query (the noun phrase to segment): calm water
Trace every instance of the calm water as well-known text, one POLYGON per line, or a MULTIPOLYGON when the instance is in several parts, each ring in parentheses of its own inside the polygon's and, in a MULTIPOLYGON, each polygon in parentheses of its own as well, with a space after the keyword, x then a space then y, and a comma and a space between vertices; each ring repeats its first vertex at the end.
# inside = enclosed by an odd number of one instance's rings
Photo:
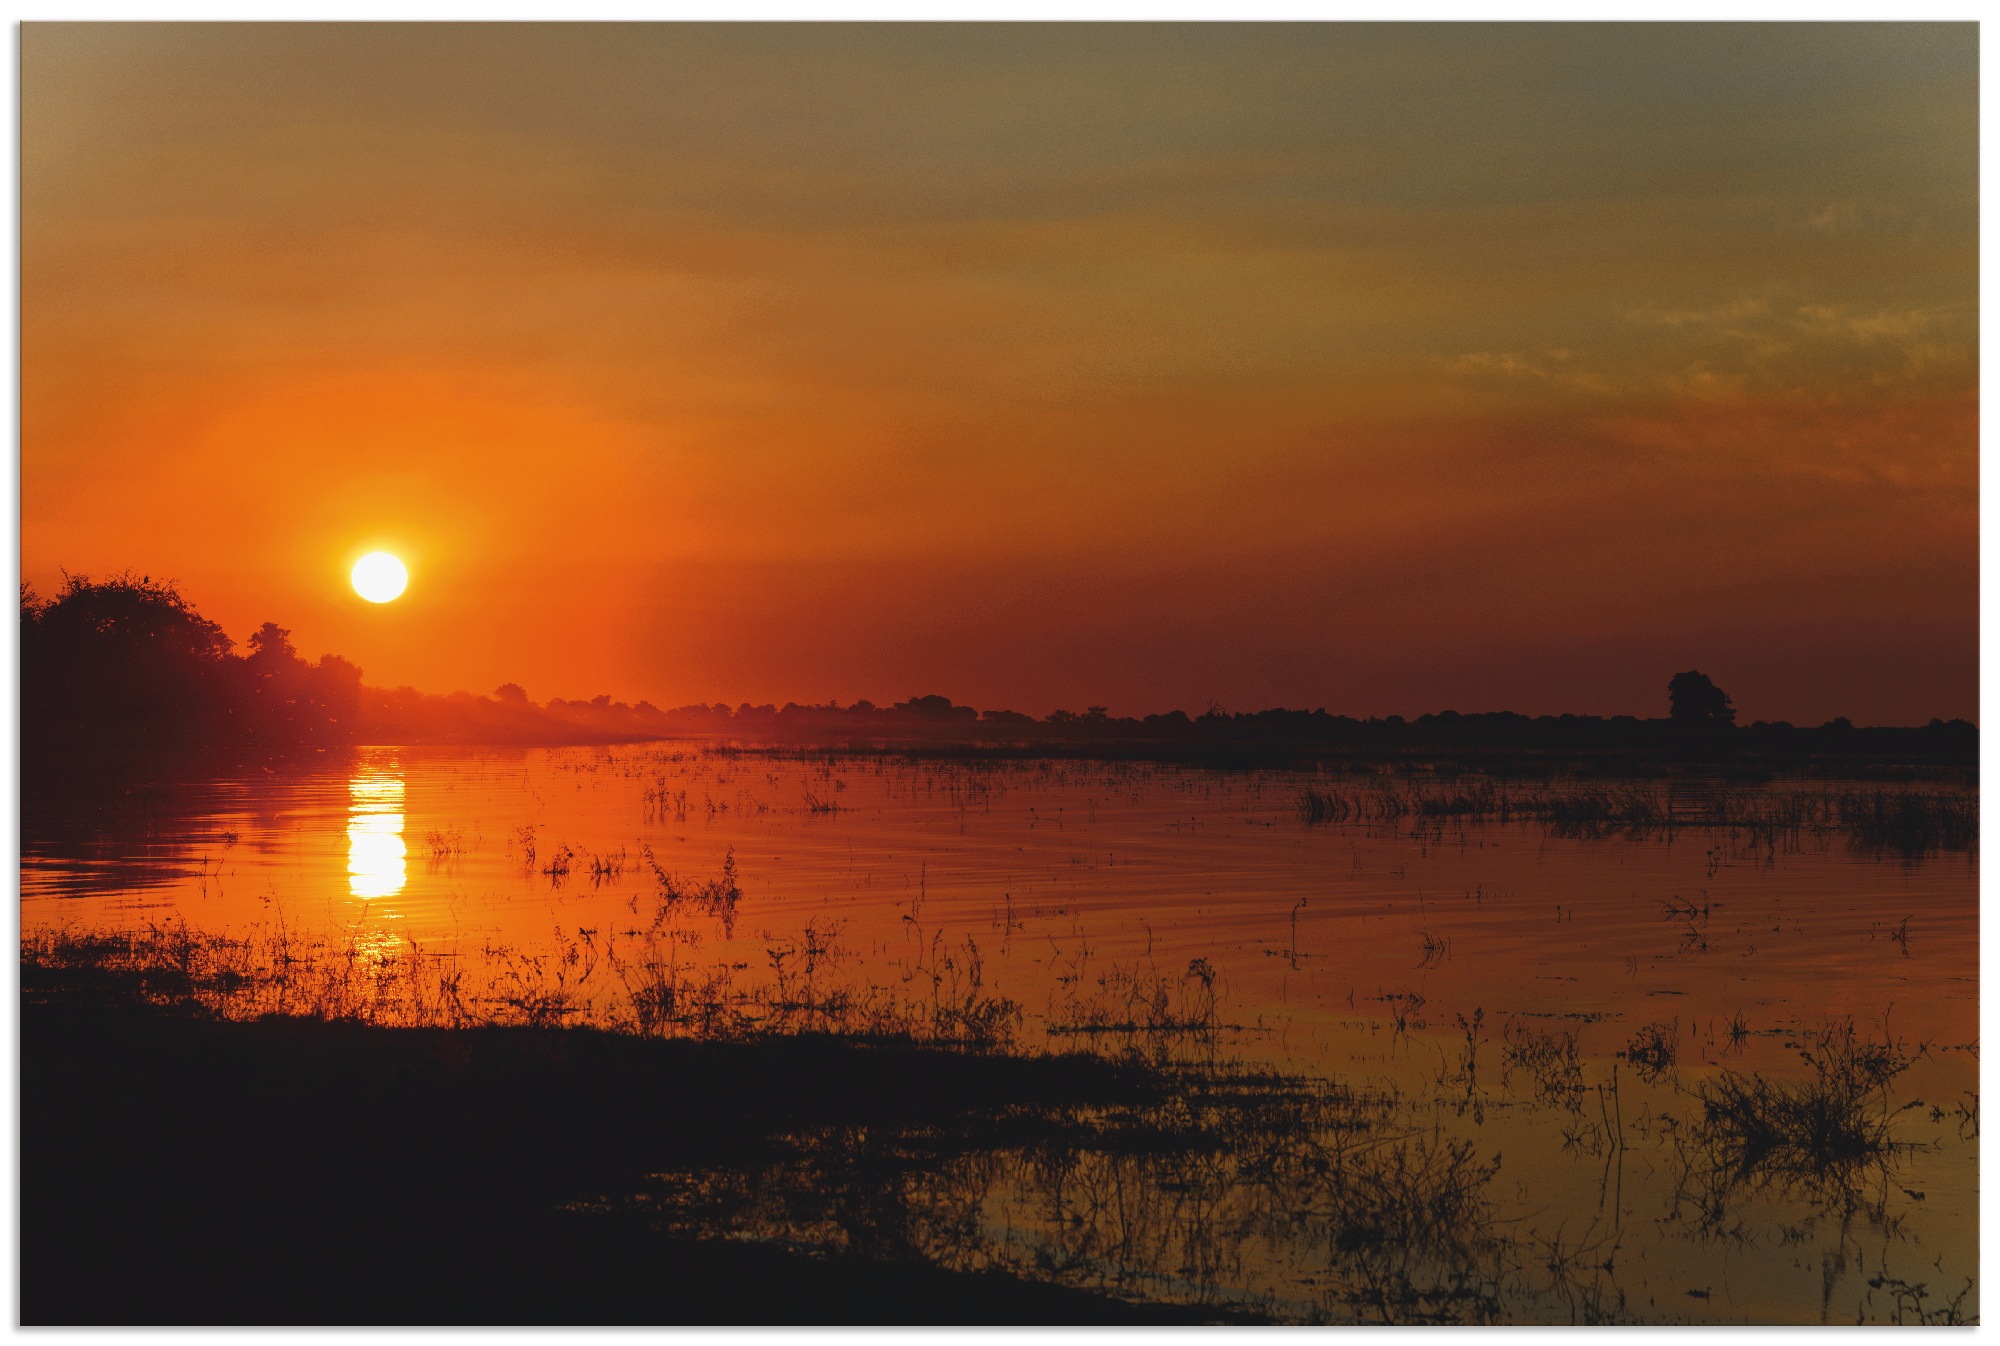
MULTIPOLYGON (((385 966, 413 950, 457 971, 460 997, 478 1012, 626 1023, 634 1016, 635 965, 667 963, 679 992, 754 1018, 781 1004, 934 1005, 940 996, 1004 997, 1019 1004, 1024 1043, 1109 1047, 1186 1040, 1171 1027, 1199 1018, 1202 1048, 1396 1094, 1413 1120, 1500 1159, 1490 1186, 1518 1265, 1510 1315, 1559 1321, 1600 1312, 1667 1321, 1855 1321, 1935 1309, 1977 1274, 1977 870, 1966 852, 1911 859, 1870 855, 1835 835, 1774 844, 1713 832, 1566 840, 1538 824, 1304 826, 1297 815, 1300 776, 1086 763, 974 766, 778 759, 638 746, 511 753, 365 749, 325 772, 216 781, 99 806, 34 810, 24 825, 23 929, 130 929, 170 923, 253 941, 304 938, 385 966), (1697 1084, 1724 1069, 1800 1078, 1799 1033, 1850 1018, 1863 1034, 1925 1048, 1895 1083, 1897 1154, 1836 1197, 1782 1183, 1739 1183, 1724 1204, 1691 1189, 1684 1140, 1697 1084), (1511 1046, 1573 1033, 1588 1107, 1552 1100, 1511 1046), (720 883, 729 862, 742 897, 731 907, 660 897, 720 883), (1636 1040, 1674 1043, 1671 1065, 1632 1050, 1636 1040)), ((1234 1286, 1306 1314, 1330 1311, 1297 1250, 1265 1237, 1234 1286)), ((1031 1238, 1041 1208, 1027 1176, 1002 1173, 983 1196, 985 1228, 1031 1238)))

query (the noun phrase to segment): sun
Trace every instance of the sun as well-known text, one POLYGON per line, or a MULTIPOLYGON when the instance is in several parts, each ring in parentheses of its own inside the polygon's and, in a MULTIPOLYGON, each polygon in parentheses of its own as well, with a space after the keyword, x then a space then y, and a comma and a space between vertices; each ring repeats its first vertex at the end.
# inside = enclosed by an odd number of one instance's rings
POLYGON ((354 565, 351 572, 352 586, 358 595, 370 602, 380 604, 391 602, 403 594, 408 584, 408 572, 402 561, 387 552, 376 551, 361 557, 354 565))

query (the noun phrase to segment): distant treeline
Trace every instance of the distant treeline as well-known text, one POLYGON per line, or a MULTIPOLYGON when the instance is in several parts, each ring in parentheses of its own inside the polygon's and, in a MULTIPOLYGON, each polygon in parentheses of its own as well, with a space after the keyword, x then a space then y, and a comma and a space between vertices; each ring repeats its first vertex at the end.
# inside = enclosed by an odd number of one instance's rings
POLYGON ((1054 712, 1042 719, 1008 710, 982 712, 940 696, 924 696, 889 705, 693 705, 664 711, 608 701, 549 703, 549 712, 583 723, 591 714, 666 736, 805 746, 956 745, 1076 751, 1123 750, 1134 756, 1184 756, 1195 759, 1242 756, 1548 753, 1567 757, 1640 753, 1665 757, 1746 755, 1791 758, 1819 756, 1969 763, 1977 759, 1977 729, 1965 720, 1935 720, 1920 728, 1856 727, 1844 718, 1811 727, 1765 721, 1739 727, 1723 719, 1453 712, 1359 719, 1318 709, 1156 714, 1140 718, 1111 716, 1102 708, 1054 712))
POLYGON ((977 710, 931 694, 891 704, 691 705, 670 709, 609 699, 535 701, 511 683, 486 696, 366 688, 356 665, 329 654, 309 664, 293 651, 287 630, 266 622, 239 656, 222 628, 200 616, 172 584, 126 575, 99 582, 73 576, 51 601, 22 592, 22 725, 27 748, 93 741, 107 746, 198 743, 283 749, 351 742, 552 744, 686 738, 759 745, 965 749, 1221 759, 1405 754, 1826 757, 1971 763, 1977 757, 1977 730, 1970 722, 1933 720, 1923 728, 1857 728, 1842 718, 1814 727, 1761 722, 1738 727, 1730 700, 1709 678, 1690 670, 1669 681, 1667 717, 1439 713, 1359 719, 1318 709, 1113 717, 1102 706, 1035 717, 1011 710, 977 710))

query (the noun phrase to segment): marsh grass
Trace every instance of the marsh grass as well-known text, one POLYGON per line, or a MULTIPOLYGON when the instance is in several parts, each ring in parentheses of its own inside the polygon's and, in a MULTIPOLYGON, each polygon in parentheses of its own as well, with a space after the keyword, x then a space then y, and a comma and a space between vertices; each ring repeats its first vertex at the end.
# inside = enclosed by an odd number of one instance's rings
POLYGON ((1001 1226, 1017 1233, 1013 1246, 1001 1245, 998 1265, 1020 1272, 1032 1266, 1073 1286, 1204 1303, 1236 1303, 1307 1321, 1477 1322, 1496 1318, 1506 1255, 1488 1191, 1499 1160, 1480 1158, 1470 1142, 1433 1131, 1405 1131, 1350 1099, 1292 1099, 1292 1107, 1218 1116, 1198 1097, 1181 1127, 1141 1127, 1135 1136, 1110 1129, 1088 1144, 1058 1142, 1021 1153, 990 1180, 1002 1197, 1001 1226), (1298 1282, 1311 1281, 1314 1291, 1301 1297, 1298 1282))
POLYGON ((1209 1037, 1226 1027, 1221 1018, 1219 976, 1209 958, 1193 957, 1180 972, 1163 971, 1150 959, 1110 962, 1096 967, 1084 951, 1059 972, 1047 1015, 1047 1032, 1056 1035, 1194 1036, 1209 1037))
POLYGON ((1540 1031, 1517 1020, 1509 1023, 1503 1031, 1501 1050, 1504 1074, 1519 1070, 1532 1080, 1537 1098, 1569 1111, 1579 1111, 1587 1089, 1583 1065, 1575 1030, 1540 1031))
POLYGON ((627 863, 626 849, 622 846, 614 852, 592 853, 587 858, 587 868, 594 886, 615 884, 621 880, 627 863))
POLYGON ((330 936, 305 936, 280 923, 251 935, 229 937, 198 931, 181 919, 121 932, 32 931, 24 933, 20 949, 24 992, 98 995, 182 1011, 241 1018, 275 1015, 395 1026, 462 1027, 482 1018, 466 992, 459 959, 392 938, 365 936, 353 930, 330 936))
MULTIPOLYGON (((1661 1118, 1675 1188, 1668 1222, 1701 1242, 1731 1244, 1757 1239, 1747 1200, 1805 1211, 1801 1236, 1823 1222, 1835 1243, 1828 1264, 1838 1271, 1861 1252, 1852 1242, 1853 1230, 1868 1227, 1893 1244, 1909 1237, 1902 1200, 1924 1198, 1902 1187, 1901 1168, 1918 1143, 1897 1137, 1895 1119, 1920 1105, 1894 1103, 1889 1086, 1924 1050, 1905 1046, 1886 1033, 1879 1039, 1862 1035, 1850 1020, 1833 1021, 1799 1035, 1798 1053, 1808 1072, 1804 1078, 1776 1078, 1727 1070, 1689 1090, 1700 1111, 1690 1122, 1661 1118)), ((1879 1319, 1882 1306, 1867 1294, 1858 1309, 1862 1320, 1879 1319)))
POLYGON ((620 932, 557 928, 531 952, 500 946, 444 951, 354 929, 331 936, 304 936, 280 922, 239 935, 217 935, 175 920, 124 932, 33 931, 21 944, 24 994, 134 1002, 175 1012, 241 1020, 273 1016, 410 1028, 593 1026, 645 1036, 733 1040, 814 1034, 992 1051, 1013 1045, 1022 1019, 1019 1005, 987 988, 984 958, 974 938, 955 946, 939 938, 918 961, 907 991, 857 981, 832 923, 810 922, 798 936, 767 938, 768 977, 743 978, 744 966, 701 955, 701 931, 668 919, 680 904, 695 903, 726 921, 739 894, 732 858, 715 877, 696 883, 672 881, 649 928, 620 932))
POLYGON ((575 863, 579 858, 579 853, 567 844, 560 844, 550 853, 548 863, 541 868, 541 872, 550 879, 552 886, 559 887, 567 880, 575 863))
MULTIPOLYGON (((640 921, 627 930, 558 927, 530 950, 501 946, 430 948, 361 927, 304 936, 281 921, 230 935, 201 931, 181 920, 115 933, 46 930, 29 933, 20 950, 25 986, 74 994, 81 987, 169 1009, 235 1020, 275 1015, 399 1027, 592 1026, 656 1037, 727 1039, 820 1034, 991 1051, 1014 1045, 1022 1021, 1020 1005, 989 987, 985 957, 975 937, 956 944, 936 934, 921 948, 902 985, 878 985, 861 976, 841 942, 838 923, 814 919, 795 935, 766 935, 763 975, 704 946, 714 934, 730 940, 743 894, 733 850, 711 875, 692 878, 669 873, 642 847, 653 882, 627 902, 640 921)), ((596 882, 617 882, 624 872, 624 852, 589 855, 566 845, 539 848, 553 883, 581 868, 596 882)), ((533 855, 530 828, 515 837, 533 855)))
POLYGON ((1398 1125, 1396 1099, 1236 1068, 1152 1067, 1127 1101, 1008 1112, 974 1135, 893 1136, 851 1128, 797 1136, 763 1169, 662 1174, 639 1201, 683 1230, 891 1258, 918 1258, 954 1270, 997 1271, 1131 1298, 1207 1305, 1301 1321, 1465 1322, 1495 1320, 1510 1254, 1488 1190, 1500 1162, 1441 1132, 1398 1125))
POLYGON ((1677 1021, 1658 1021, 1641 1026, 1634 1034, 1620 1054, 1637 1068, 1643 1079, 1655 1080, 1673 1070, 1678 1062, 1680 1047, 1680 1027, 1677 1021))
POLYGON ((660 864, 649 845, 643 845, 640 853, 655 881, 656 913, 654 919, 656 926, 683 907, 692 907, 733 924, 735 910, 743 895, 739 880, 733 847, 726 854, 719 873, 708 880, 692 881, 672 875, 660 864))
POLYGON ((1561 837, 1656 836, 1684 829, 1724 830, 1763 844, 1795 843, 1804 837, 1843 836, 1858 850, 1917 858, 1940 852, 1976 850, 1978 835, 1977 792, 1959 789, 1810 787, 1768 788, 1727 783, 1626 782, 1613 785, 1572 779, 1523 784, 1490 777, 1450 780, 1385 775, 1371 780, 1337 781, 1302 788, 1295 800, 1296 814, 1304 825, 1366 824, 1406 827, 1419 832, 1448 822, 1541 823, 1561 837))
POLYGON ((920 1030, 931 1040, 953 1042, 983 1050, 1008 1046, 1015 1041, 1023 1018, 1020 1004, 1010 998, 987 993, 985 989, 984 958, 975 938, 969 934, 962 945, 953 945, 934 932, 924 955, 916 959, 914 980, 928 983, 928 997, 919 997, 918 1006, 928 1004, 929 1020, 920 1030))
POLYGON ((1791 1081, 1729 1071, 1694 1086, 1703 1110, 1704 1134, 1718 1162, 1744 1176, 1764 1168, 1800 1175, 1821 1176, 1867 1163, 1891 1152, 1894 1110, 1887 1086, 1914 1061, 1912 1050, 1891 1039, 1875 1040, 1862 1036, 1849 1019, 1804 1032, 1797 1052, 1811 1072, 1807 1079, 1791 1081))
MULTIPOLYGON (((1477 1010, 1457 1011, 1450 935, 1415 930, 1425 990, 1375 988, 1387 1056, 1441 1049, 1437 1094, 1421 1079, 1410 1098, 1356 1095, 1334 1084, 1261 1075, 1222 1063, 1228 1051, 1265 1042, 1207 959, 1103 958, 1076 929, 1055 951, 1043 1042, 1023 1049, 1023 1007, 1000 993, 978 938, 929 930, 919 902, 887 986, 872 981, 838 920, 737 940, 743 886, 732 852, 715 871, 675 874, 637 842, 635 855, 568 852, 568 869, 620 887, 610 913, 622 929, 559 929, 531 955, 504 948, 436 950, 352 930, 305 938, 280 924, 221 939, 176 921, 119 934, 35 933, 22 942, 24 987, 31 998, 108 971, 151 1004, 238 1019, 280 1015, 396 1026, 508 1026, 549 1032, 591 1025, 629 1035, 748 1046, 943 1047, 952 1061, 1000 1068, 1017 1052, 1055 1061, 1068 1051, 1134 1067, 1129 1094, 1074 1104, 1022 1098, 977 1119, 880 1114, 869 1124, 786 1132, 775 1157, 703 1170, 677 1154, 642 1191, 659 1217, 699 1238, 739 1238, 966 1270, 995 1270, 1078 1288, 1302 1321, 1478 1322, 1616 1319, 1627 1312, 1614 1234, 1520 1214, 1546 1175, 1511 1147, 1502 1182, 1497 1132, 1444 1096, 1447 1086, 1563 1136, 1563 1157, 1669 1176, 1692 1217, 1671 1232, 1754 1240, 1759 1217, 1794 1222, 1800 1203, 1896 1233, 1891 1164, 1900 1149, 1891 1090, 1911 1049, 1830 1027, 1797 1038, 1801 1055, 1772 1074, 1710 1070, 1695 1019, 1613 1028, 1545 1029, 1525 1010, 1490 1037, 1477 1010)), ((1445 782, 1380 806, 1378 790, 1327 788, 1302 819, 1431 828, 1458 819, 1538 819, 1559 829, 1676 828, 1749 815, 1735 804, 1702 810, 1661 782, 1564 794, 1563 785, 1445 782)), ((1770 813, 1757 837, 1802 836, 1831 825, 1894 851, 1957 843, 1903 806, 1770 813)), ((1976 1313, 1976 1303, 1882 1273, 1870 1312, 1938 1322, 1976 1313)), ((884 787, 980 809, 1001 791, 972 767, 898 774, 884 787)), ((1764 1035, 1718 1005, 1709 1038, 1735 1049, 1724 1061, 1761 1063, 1764 1035)), ((530 877, 569 850, 527 826, 512 837, 530 877)), ((1709 903, 1675 896, 1659 910, 1691 931, 1710 927, 1709 903)), ((1977 1096, 1938 1121, 1976 1139, 1977 1096)), ((648 807, 686 811, 686 792, 661 793, 648 807)), ((767 1084, 777 1097, 798 1086, 776 1071, 767 1084)), ((999 930, 1021 931, 1010 895, 999 930)), ((1908 919, 1886 936, 1909 952, 1908 919)), ((1593 1025, 1616 1013, 1559 1016, 1593 1025)), ((1289 798, 1292 776, 1261 800, 1289 798)))
POLYGON ((1933 1295, 1928 1282, 1912 1282, 1884 1272, 1868 1279, 1870 1301, 1880 1294, 1889 1304, 1888 1322, 1895 1325, 1924 1326, 1966 1326, 1979 1322, 1977 1314, 1966 1307, 1966 1299, 1976 1291, 1976 1283, 1969 1276, 1962 1286, 1948 1294, 1933 1295))
POLYGON ((1966 851, 1976 848, 1978 833, 1978 803, 1976 794, 1938 791, 1843 791, 1834 797, 1833 812, 1840 827, 1868 846, 1916 858, 1934 851, 1966 851))
MULTIPOLYGON (((1002 1270, 1052 1283, 1140 1298, 1222 1306, 1291 1318, 1447 1321, 1491 1319, 1502 1246, 1485 1190, 1498 1166, 1463 1141, 1395 1122, 1396 1099, 1227 1065, 1164 1065, 1131 1056, 1118 1091, 1072 1102, 1030 1097, 941 1128, 850 1127, 795 1135, 775 1163, 666 1176, 647 1198, 703 1238, 729 1233, 892 1260, 915 1258, 949 1269, 1002 1270), (1280 1297, 1265 1263, 1305 1266, 1322 1288, 1305 1303, 1280 1297)), ((533 958, 499 951, 494 993, 477 1001, 460 994, 456 962, 361 940, 316 945, 277 931, 262 939, 216 939, 178 923, 121 936, 42 932, 23 943, 24 982, 30 995, 74 995, 96 975, 103 991, 183 1012, 250 1018, 278 1015, 392 1026, 561 1028, 579 1020, 593 993, 624 989, 628 1031, 734 1039, 893 1041, 984 1051, 1008 1045, 1019 1008, 987 992, 978 944, 933 938, 912 996, 842 985, 839 929, 823 924, 769 946, 775 977, 748 994, 694 962, 653 965, 589 931, 533 958)), ((1140 996, 1164 1020, 1212 1019, 1212 984, 1195 968, 1165 1001, 1140 996)))
MULTIPOLYGON (((1611 1235, 1540 1230, 1501 1210, 1501 1157, 1452 1125, 1438 1098, 1401 1096, 1148 1049, 1166 1039, 1200 1043, 1220 1022, 1212 976, 1113 965, 1078 980, 1079 1008, 1107 1031, 1084 1036, 1094 1053, 1037 1060, 1093 1060, 1118 1071, 1116 1087, 1086 1097, 998 1093, 983 1111, 785 1131, 756 1157, 709 1169, 674 1160, 598 1204, 639 1208, 685 1237, 742 1239, 969 1271, 997 1271, 1066 1287, 1292 1321, 1450 1323, 1544 1320, 1550 1306, 1582 1322, 1625 1317, 1611 1235)), ((699 932, 674 923, 638 937, 581 931, 534 958, 488 950, 500 973, 490 994, 466 995, 460 960, 356 936, 313 942, 279 927, 252 939, 215 939, 176 921, 121 935, 37 931, 23 941, 24 992, 31 997, 100 991, 178 1010, 246 1018, 279 1015, 401 1026, 509 1025, 554 1032, 584 1021, 647 1037, 946 1048, 957 1061, 1013 1049, 1020 1008, 990 991, 978 943, 931 936, 900 991, 851 982, 839 925, 815 922, 796 935, 766 938, 767 976, 752 986, 706 956, 699 932)), ((1478 1055, 1497 1050, 1503 1074, 1528 1080, 1527 1106, 1556 1108, 1583 1150, 1622 1165, 1628 1135, 1679 1156, 1677 1207, 1702 1239, 1747 1239, 1739 1197, 1759 1193, 1895 1228, 1888 1164, 1898 1151, 1890 1087, 1919 1050, 1836 1023, 1797 1036, 1801 1079, 1725 1071, 1667 1095, 1692 1101, 1697 1113, 1678 1122, 1619 1107, 1616 1078, 1593 1085, 1574 1029, 1543 1030, 1516 1018, 1489 1039, 1477 1013, 1457 1016, 1461 1081, 1476 1088, 1478 1055)), ((1966 1299, 1883 1274, 1872 1312, 1940 1322, 1972 1315, 1966 1299)), ((1624 1054, 1636 1064, 1671 1064, 1678 1026, 1646 1024, 1624 1054)), ((1942 1121, 1976 1131, 1976 1096, 1942 1121)))

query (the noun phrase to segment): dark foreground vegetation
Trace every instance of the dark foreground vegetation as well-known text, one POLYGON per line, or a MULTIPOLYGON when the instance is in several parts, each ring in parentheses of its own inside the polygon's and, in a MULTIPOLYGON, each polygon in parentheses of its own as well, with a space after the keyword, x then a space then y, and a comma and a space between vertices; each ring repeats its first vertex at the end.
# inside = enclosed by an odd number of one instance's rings
POLYGON ((1974 764, 1978 732, 1969 722, 1935 720, 1920 728, 1858 727, 1841 718, 1816 727, 1760 722, 1742 726, 1725 692, 1696 670, 1672 677, 1665 717, 1443 713, 1358 719, 1319 708, 1114 717, 1102 706, 1036 717, 1010 710, 977 710, 934 694, 890 704, 692 705, 669 709, 597 698, 537 703, 511 682, 488 696, 367 687, 357 666, 331 653, 309 663, 295 652, 288 630, 268 622, 251 635, 244 654, 171 583, 126 574, 98 582, 75 576, 51 599, 24 590, 22 602, 22 717, 24 750, 35 767, 94 753, 187 752, 275 755, 349 743, 571 744, 675 737, 757 744, 1006 756, 1082 756, 1272 766, 1328 758, 1459 758, 1473 764, 1546 760, 1596 762, 1623 773, 1650 762, 1724 761, 1766 766, 1974 764))
MULTIPOLYGON (((1930 1122, 1977 1136, 1977 1098, 1951 1113, 1895 1097, 1891 1084, 1931 1047, 1862 1032, 1851 1019, 1785 1030, 1807 1067, 1780 1079, 1726 1066, 1686 1077, 1679 1021, 1641 1026, 1613 1064, 1582 1059, 1575 1030, 1515 1019, 1485 1038, 1475 1011, 1454 1068, 1442 1053, 1435 1097, 1234 1067, 1201 1021, 1097 1039, 1095 1053, 1027 1053, 824 995, 807 1017, 663 1015, 656 981, 624 982, 634 1013, 610 1015, 614 1029, 558 1025, 542 998, 476 998, 433 959, 374 963, 364 950, 291 946, 276 960, 182 927, 121 934, 36 933, 23 944, 21 1282, 25 1324, 783 1323, 1612 1322, 1673 1320, 1679 1306, 1622 1285, 1616 1227, 1508 1210, 1507 1194, 1535 1177, 1476 1134, 1485 1107, 1527 1107, 1557 1131, 1602 1203, 1617 1200, 1629 1148, 1672 1184, 1664 1226, 1705 1247, 1747 1240, 1750 1203, 1777 1202, 1798 1240, 1823 1223, 1849 1256, 1849 1230, 1897 1227, 1887 1207, 1930 1122), (1500 1075, 1481 1082, 1480 1048, 1500 1049, 1500 1075)), ((1901 1322, 1966 1322, 1974 1286, 1896 1279, 1883 1266, 1860 1312, 1901 1322)), ((799 1001, 797 985, 761 1009, 799 1001)))
POLYGON ((497 1027, 406 1029, 297 1016, 230 1021, 163 994, 153 973, 31 960, 24 967, 21 1076, 21 1315, 25 1324, 1167 1323, 1240 1320, 1244 1311, 1149 1305, 988 1270, 949 1270, 908 1247, 907 1173, 984 1146, 1035 1143, 1082 1109, 1160 1101, 1163 1077, 1089 1057, 1022 1058, 810 1035, 740 1041, 666 1041, 592 1030, 497 1027), (814 1184, 825 1216, 849 1234, 839 1249, 699 1235, 640 1198, 654 1175, 756 1175, 796 1152, 803 1138, 860 1140, 833 1180, 814 1184))

